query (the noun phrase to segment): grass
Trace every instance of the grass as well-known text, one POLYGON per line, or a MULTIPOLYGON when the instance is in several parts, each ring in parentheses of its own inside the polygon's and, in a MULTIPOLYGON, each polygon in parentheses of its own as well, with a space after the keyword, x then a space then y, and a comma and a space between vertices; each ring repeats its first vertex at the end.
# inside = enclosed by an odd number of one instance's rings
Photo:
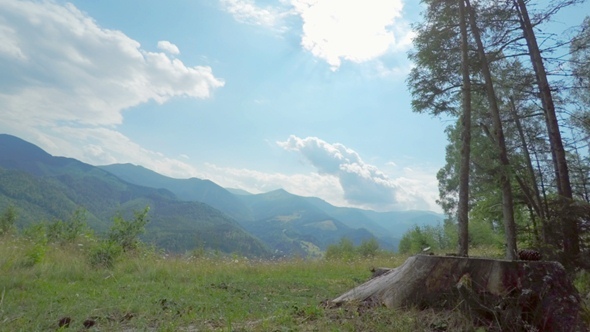
POLYGON ((63 246, 48 245, 41 249, 21 238, 4 237, 0 239, 0 331, 210 331, 400 331, 463 330, 470 329, 466 318, 455 312, 404 310, 395 311, 382 307, 367 310, 356 306, 325 308, 321 303, 328 299, 332 299, 368 279, 372 267, 396 267, 405 261, 405 256, 382 254, 372 258, 360 258, 352 260, 312 260, 294 259, 282 261, 258 261, 237 257, 218 257, 202 254, 171 257, 148 250, 124 257, 110 269, 90 267, 86 249, 90 244, 63 246), (69 318, 69 327, 59 325, 64 323, 69 318))
POLYGON ((364 330, 413 331, 423 323, 412 312, 393 314, 386 309, 379 308, 363 313, 351 308, 328 309, 321 305, 322 301, 333 298, 368 279, 373 266, 398 266, 406 257, 383 255, 376 258, 338 261, 292 259, 284 261, 254 261, 239 257, 211 257, 206 255, 171 257, 148 251, 126 256, 111 269, 91 268, 84 246, 47 246, 41 249, 21 238, 3 237, 0 246, 0 331, 49 331, 64 330, 65 318, 69 319, 69 331, 85 330, 84 321, 94 331, 340 331, 364 330))

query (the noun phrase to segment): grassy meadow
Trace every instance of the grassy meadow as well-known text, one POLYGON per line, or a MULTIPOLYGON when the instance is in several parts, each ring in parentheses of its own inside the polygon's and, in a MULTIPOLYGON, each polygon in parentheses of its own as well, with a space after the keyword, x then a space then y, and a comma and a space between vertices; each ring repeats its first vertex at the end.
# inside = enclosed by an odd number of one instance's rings
POLYGON ((405 331, 428 330, 431 326, 455 324, 458 318, 411 311, 396 312, 383 308, 362 311, 352 307, 326 309, 321 302, 335 297, 368 279, 371 267, 380 266, 394 267, 402 263, 406 258, 384 253, 371 258, 358 258, 350 260, 313 260, 295 259, 280 261, 256 261, 238 257, 216 256, 197 252, 193 255, 170 257, 151 250, 143 250, 124 255, 110 268, 92 267, 88 262, 87 245, 48 245, 41 247, 25 239, 7 236, 1 238, 0 251, 0 331, 224 331, 405 331))
MULTIPOLYGON (((197 251, 183 256, 170 257, 149 248, 122 255, 111 268, 93 267, 89 262, 89 248, 93 243, 63 245, 51 244, 39 246, 22 237, 0 237, 0 331, 444 331, 473 330, 466 318, 456 312, 405 310, 394 311, 384 308, 360 309, 356 306, 325 308, 321 302, 335 297, 368 279, 372 267, 394 267, 402 264, 406 257, 382 252, 373 257, 346 259, 333 259, 266 261, 251 260, 237 256, 218 256, 197 251)), ((475 331, 487 331, 480 328, 475 331)))

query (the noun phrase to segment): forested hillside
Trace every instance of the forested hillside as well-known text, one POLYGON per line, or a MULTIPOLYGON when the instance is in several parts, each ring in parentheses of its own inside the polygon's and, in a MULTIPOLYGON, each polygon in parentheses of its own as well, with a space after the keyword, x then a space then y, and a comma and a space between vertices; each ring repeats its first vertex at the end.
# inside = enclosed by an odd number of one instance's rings
POLYGON ((17 215, 17 225, 24 227, 43 221, 67 220, 77 209, 86 210, 86 218, 89 226, 98 232, 105 232, 111 225, 114 217, 118 215, 128 218, 132 216, 134 211, 142 211, 146 206, 150 208, 149 217, 150 221, 146 227, 147 231, 143 238, 148 243, 152 243, 161 248, 176 252, 182 252, 201 247, 228 253, 237 252, 254 256, 266 256, 270 253, 263 244, 248 233, 234 220, 208 205, 198 202, 179 201, 174 194, 167 190, 139 186, 124 181, 106 171, 70 158, 53 157, 33 145, 9 135, 0 135, 0 210, 4 210, 10 206, 15 208, 17 215))

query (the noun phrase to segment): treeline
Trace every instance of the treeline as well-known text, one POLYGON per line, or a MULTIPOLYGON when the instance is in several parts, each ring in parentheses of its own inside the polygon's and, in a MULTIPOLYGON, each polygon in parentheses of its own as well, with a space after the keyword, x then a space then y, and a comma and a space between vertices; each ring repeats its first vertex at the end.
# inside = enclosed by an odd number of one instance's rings
POLYGON ((414 27, 417 33, 410 58, 415 64, 408 78, 408 85, 413 97, 413 111, 457 119, 447 129, 449 142, 446 152, 446 165, 438 172, 440 204, 448 217, 448 225, 456 230, 456 247, 460 255, 467 255, 474 239, 470 228, 483 226, 501 236, 507 259, 516 259, 518 248, 531 247, 539 249, 545 258, 559 260, 569 267, 589 266, 587 251, 590 245, 590 162, 587 143, 590 133, 590 17, 560 35, 546 32, 554 17, 563 9, 584 2, 580 0, 541 2, 518 0, 507 1, 469 0, 448 1, 424 0, 423 20, 414 27))

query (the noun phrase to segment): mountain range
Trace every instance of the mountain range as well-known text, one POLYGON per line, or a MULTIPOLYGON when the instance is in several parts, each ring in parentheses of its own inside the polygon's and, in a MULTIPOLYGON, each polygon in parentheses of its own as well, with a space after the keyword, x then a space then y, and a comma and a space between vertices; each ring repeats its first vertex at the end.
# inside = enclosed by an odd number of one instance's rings
POLYGON ((12 135, 0 134, 0 211, 11 205, 16 207, 18 216, 17 223, 21 228, 39 221, 66 220, 76 209, 85 208, 88 225, 99 233, 108 230, 114 216, 118 214, 129 217, 146 206, 150 206, 149 219, 144 240, 169 251, 182 252, 199 247, 217 251, 261 257, 298 255, 303 257, 318 256, 328 245, 346 237, 357 243, 375 237, 385 249, 395 249, 403 233, 415 225, 434 225, 444 220, 443 215, 428 211, 400 211, 382 212, 334 206, 316 197, 301 197, 280 189, 258 195, 239 190, 223 188, 212 181, 194 178, 186 179, 174 179, 136 165, 120 164, 93 166, 71 158, 53 156, 34 145, 12 135))

